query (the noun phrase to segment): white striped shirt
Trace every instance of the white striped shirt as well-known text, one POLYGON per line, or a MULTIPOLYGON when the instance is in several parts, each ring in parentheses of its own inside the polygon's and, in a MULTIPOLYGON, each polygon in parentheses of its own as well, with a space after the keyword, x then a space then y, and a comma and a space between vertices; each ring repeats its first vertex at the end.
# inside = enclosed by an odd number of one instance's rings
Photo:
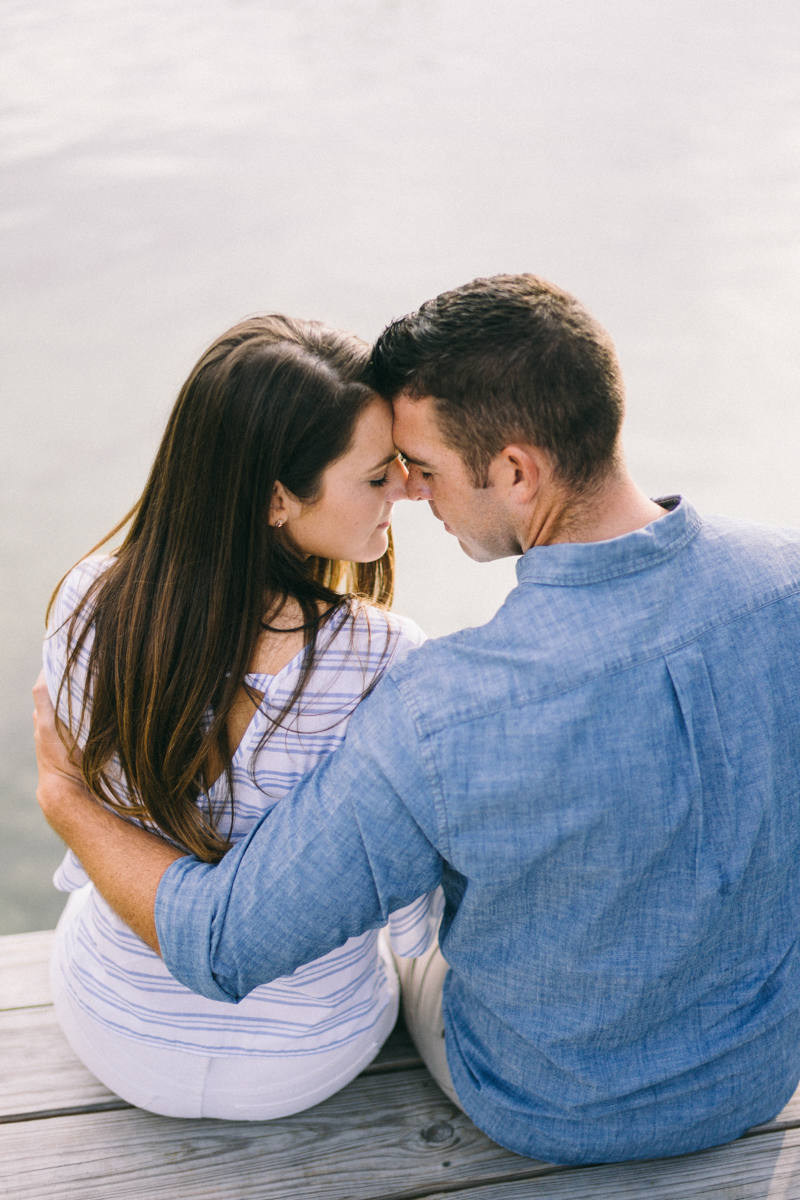
MULTIPOLYGON (((91 1017, 125 1037, 201 1055, 309 1055, 343 1046, 370 1032, 389 1000, 391 990, 377 947, 377 930, 350 939, 337 949, 287 976, 257 988, 235 1007, 190 993, 169 974, 162 961, 123 923, 95 891, 70 939, 67 985, 75 1002, 91 1017)), ((276 675, 248 675, 248 682, 265 696, 232 759, 234 810, 231 841, 241 840, 259 818, 342 742, 350 715, 367 687, 387 665, 425 639, 413 621, 363 605, 335 616, 318 638, 319 660, 302 695, 280 727, 259 751, 257 747, 268 726, 268 711, 277 712, 289 698, 301 670, 304 650, 276 675)), ((44 667, 51 699, 55 702, 66 661, 69 618, 93 580, 111 560, 106 556, 85 560, 69 574, 58 594, 44 646, 44 667)), ((431 945, 441 905, 440 893, 431 893, 391 916, 388 927, 396 952, 407 957, 419 955, 431 945)), ((79 717, 91 641, 90 632, 69 680, 74 721, 79 717)), ((83 886, 88 880, 78 860, 69 851, 53 879, 56 887, 67 892, 83 886)), ((67 721, 67 697, 63 693, 59 707, 61 719, 67 721)), ((226 833, 229 808, 219 827, 226 833)))

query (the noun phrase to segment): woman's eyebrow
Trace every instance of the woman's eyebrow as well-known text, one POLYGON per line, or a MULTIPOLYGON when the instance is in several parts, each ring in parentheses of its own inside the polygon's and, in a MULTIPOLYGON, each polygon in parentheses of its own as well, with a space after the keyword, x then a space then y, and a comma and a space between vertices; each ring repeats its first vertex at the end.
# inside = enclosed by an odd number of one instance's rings
POLYGON ((394 450, 371 469, 368 473, 371 474, 390 464, 392 462, 398 457, 398 451, 394 450))

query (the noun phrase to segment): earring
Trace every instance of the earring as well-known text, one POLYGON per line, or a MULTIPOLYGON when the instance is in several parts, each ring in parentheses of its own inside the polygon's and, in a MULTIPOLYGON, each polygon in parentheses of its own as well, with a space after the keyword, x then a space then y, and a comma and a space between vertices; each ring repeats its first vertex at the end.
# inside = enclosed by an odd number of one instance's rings
POLYGON ((284 524, 284 520, 282 519, 278 519, 274 524, 274 528, 279 528, 283 526, 284 524))

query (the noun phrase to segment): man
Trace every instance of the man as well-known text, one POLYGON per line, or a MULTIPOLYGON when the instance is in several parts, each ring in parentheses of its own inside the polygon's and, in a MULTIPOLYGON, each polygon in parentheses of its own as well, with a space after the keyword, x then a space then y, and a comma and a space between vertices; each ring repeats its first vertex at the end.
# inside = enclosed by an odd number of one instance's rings
POLYGON ((229 1001, 385 921, 389 913, 442 882, 446 899, 438 950, 404 979, 411 1028, 437 1080, 487 1134, 519 1153, 566 1164, 678 1154, 731 1139, 782 1108, 800 1078, 800 823, 797 819, 800 749, 800 534, 699 516, 685 501, 649 501, 633 484, 620 455, 623 385, 610 339, 574 298, 532 275, 480 280, 437 298, 384 332, 373 353, 375 385, 395 402, 395 439, 409 466, 409 494, 424 499, 474 559, 519 555, 518 586, 489 625, 428 643, 388 674, 352 718, 345 744, 215 867, 200 863, 100 809, 64 771, 52 728, 42 725, 40 801, 50 822, 77 853, 102 893, 185 984, 210 997, 229 1001))

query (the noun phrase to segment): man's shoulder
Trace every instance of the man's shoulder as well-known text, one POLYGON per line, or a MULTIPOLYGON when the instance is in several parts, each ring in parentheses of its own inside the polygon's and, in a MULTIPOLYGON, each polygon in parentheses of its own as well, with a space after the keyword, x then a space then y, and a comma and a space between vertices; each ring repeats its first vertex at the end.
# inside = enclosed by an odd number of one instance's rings
POLYGON ((700 533, 705 538, 727 542, 732 545, 755 549, 776 546, 793 547, 800 552, 800 528, 787 525, 777 525, 758 522, 751 519, 715 514, 702 516, 700 526, 700 533))
POLYGON ((730 517, 702 517, 697 536, 654 570, 610 580, 600 587, 516 587, 489 623, 430 640, 401 663, 390 668, 388 674, 423 733, 545 699, 668 652, 671 647, 701 636, 715 628, 744 618, 755 609, 785 601, 796 605, 800 596, 800 531, 730 517))
POLYGON ((754 598, 775 588, 789 592, 800 583, 800 529, 788 526, 775 526, 738 518, 715 515, 703 518, 698 536, 689 550, 688 557, 704 572, 707 584, 712 585, 715 572, 728 572, 739 580, 737 590, 743 599, 749 596, 754 598))
POLYGON ((492 639, 493 626, 497 619, 497 615, 488 622, 481 626, 467 628, 445 635, 433 638, 423 639, 417 643, 418 652, 391 668, 392 677, 398 684, 410 678, 416 681, 428 680, 454 667, 464 657, 477 650, 492 639))
POLYGON ((507 676, 503 659, 514 650, 506 625, 503 606, 489 622, 425 641, 415 652, 389 668, 387 675, 423 732, 430 732, 455 720, 466 720, 482 710, 488 697, 488 680, 484 676, 485 663, 490 662, 495 680, 507 676))

